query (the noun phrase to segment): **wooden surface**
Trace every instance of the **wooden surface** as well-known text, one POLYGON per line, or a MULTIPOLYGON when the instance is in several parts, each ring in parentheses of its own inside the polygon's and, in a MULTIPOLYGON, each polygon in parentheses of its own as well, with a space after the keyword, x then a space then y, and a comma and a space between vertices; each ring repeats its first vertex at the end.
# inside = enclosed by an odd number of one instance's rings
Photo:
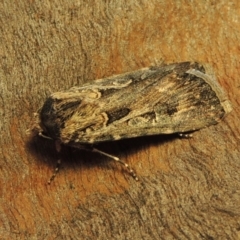
POLYGON ((60 1, 41 0, 29 1, 9 1, 0 2, 0 127, 1 131, 0 148, 0 239, 240 239, 240 107, 240 49, 239 45, 240 33, 240 2, 236 0, 156 1, 143 0, 139 1, 101 1, 97 0, 79 1, 64 0, 60 1), (231 101, 234 109, 220 124, 195 132, 193 139, 180 139, 175 136, 157 136, 110 143, 99 145, 99 149, 106 151, 119 157, 133 166, 140 178, 140 182, 136 182, 122 167, 97 154, 64 148, 61 157, 63 162, 60 172, 50 186, 46 184, 52 173, 58 157, 53 143, 45 139, 36 138, 28 139, 25 132, 32 125, 33 115, 51 92, 70 88, 91 80, 146 67, 156 62, 178 62, 188 60, 208 63, 213 69, 231 101))

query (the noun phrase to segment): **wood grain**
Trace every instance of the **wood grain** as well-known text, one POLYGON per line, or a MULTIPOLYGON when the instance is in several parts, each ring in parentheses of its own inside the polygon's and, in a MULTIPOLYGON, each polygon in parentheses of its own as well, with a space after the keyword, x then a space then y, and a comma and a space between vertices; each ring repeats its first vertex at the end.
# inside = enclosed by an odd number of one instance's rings
POLYGON ((239 126, 240 110, 239 49, 240 3, 236 0, 229 2, 222 0, 186 1, 180 0, 172 1, 122 1, 75 1, 25 0, 23 1, 1 1, 0 6, 0 109, 1 122, 0 157, 1 162, 0 173, 0 235, 2 239, 209 239, 240 239, 240 130, 239 126), (155 62, 178 62, 187 60, 209 63, 229 97, 234 109, 220 124, 195 132, 193 139, 180 139, 175 136, 158 136, 121 141, 97 145, 99 149, 106 151, 119 157, 133 166, 140 178, 140 182, 135 182, 122 167, 97 154, 75 150, 65 147, 60 157, 56 152, 54 143, 45 139, 27 137, 25 132, 32 124, 33 114, 43 103, 46 97, 52 92, 69 88, 92 80, 149 66, 155 62), (59 156, 63 162, 60 172, 50 186, 47 183, 59 156))

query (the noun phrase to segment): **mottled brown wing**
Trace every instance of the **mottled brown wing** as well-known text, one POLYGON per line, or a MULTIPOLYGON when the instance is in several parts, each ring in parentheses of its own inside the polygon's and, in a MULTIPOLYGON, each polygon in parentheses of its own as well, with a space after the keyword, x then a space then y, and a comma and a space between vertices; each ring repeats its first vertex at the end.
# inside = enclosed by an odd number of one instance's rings
POLYGON ((206 74, 204 69, 200 64, 196 63, 184 62, 161 67, 147 68, 132 72, 94 81, 81 87, 71 89, 67 91, 52 94, 46 101, 40 113, 40 120, 43 129, 52 139, 59 139, 64 143, 78 142, 81 143, 91 143, 129 138, 148 135, 165 134, 193 131, 217 123, 225 114, 231 110, 230 104, 215 79, 206 74))

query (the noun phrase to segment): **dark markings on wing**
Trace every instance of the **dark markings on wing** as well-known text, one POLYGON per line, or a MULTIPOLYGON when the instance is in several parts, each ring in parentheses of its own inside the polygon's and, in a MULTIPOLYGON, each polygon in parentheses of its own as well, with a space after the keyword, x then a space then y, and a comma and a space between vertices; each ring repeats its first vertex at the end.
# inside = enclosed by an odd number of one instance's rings
POLYGON ((120 119, 126 116, 130 111, 130 109, 126 108, 123 108, 109 112, 106 112, 108 117, 107 125, 110 124, 115 121, 120 119))
POLYGON ((173 106, 167 106, 167 113, 169 116, 174 115, 174 113, 178 112, 177 108, 173 106))
POLYGON ((106 90, 102 89, 98 91, 101 93, 101 97, 105 97, 111 95, 112 95, 116 92, 120 90, 118 89, 110 88, 112 89, 104 89, 106 90))
MULTIPOLYGON (((186 132, 199 129, 211 125, 216 124, 225 114, 224 108, 216 94, 209 84, 202 79, 191 74, 186 73, 181 77, 177 76, 179 80, 175 79, 172 86, 159 94, 155 95, 152 99, 148 92, 143 93, 146 97, 145 102, 150 106, 147 108, 155 110, 150 113, 143 113, 138 116, 134 116, 125 122, 121 122, 119 126, 115 122, 115 127, 93 133, 93 136, 96 142, 101 141, 107 141, 113 138, 116 139, 131 138, 140 136, 160 134, 164 134, 179 132, 186 132), (154 106, 154 100, 158 99, 158 100, 154 106), (147 119, 146 116, 153 116, 147 119), (153 104, 151 106, 151 101, 152 100, 153 104)), ((129 108, 134 109, 135 102, 133 101, 128 103, 129 108)), ((164 88, 164 79, 161 83, 164 88)), ((86 142, 89 136, 84 136, 86 137, 86 142)), ((131 117, 131 111, 128 116, 131 117)), ((169 79, 165 79, 167 83, 169 79)), ((141 108, 141 104, 137 106, 141 108)))
MULTIPOLYGON (((71 101, 64 103, 61 104, 61 108, 58 110, 63 111, 73 111, 77 108, 78 108, 81 102, 81 100, 71 100, 71 101)), ((59 103, 64 101, 60 100, 56 100, 56 104, 57 104, 59 103)))

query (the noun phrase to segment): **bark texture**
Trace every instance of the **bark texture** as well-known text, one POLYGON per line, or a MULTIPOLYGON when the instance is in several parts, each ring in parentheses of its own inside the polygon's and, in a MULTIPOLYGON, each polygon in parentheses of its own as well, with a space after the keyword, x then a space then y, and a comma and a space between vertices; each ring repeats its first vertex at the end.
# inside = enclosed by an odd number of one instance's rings
POLYGON ((97 0, 77 1, 26 0, 22 1, 0 1, 0 127, 1 131, 0 148, 0 239, 240 239, 240 129, 239 125, 240 111, 240 64, 239 60, 240 50, 239 44, 240 34, 240 2, 236 0, 231 1, 219 0, 202 0, 194 1, 175 0, 165 1, 155 0, 101 1, 97 0), (82 84, 88 81, 149 66, 155 62, 178 62, 190 60, 207 63, 213 68, 220 83, 228 94, 234 109, 220 124, 195 132, 193 139, 180 139, 175 136, 158 136, 101 144, 98 148, 119 157, 133 166, 141 181, 136 183, 124 168, 96 154, 75 150, 65 147, 60 157, 63 162, 60 172, 50 186, 46 184, 59 157, 52 142, 38 137, 29 140, 25 132, 31 126, 34 112, 39 108, 50 93, 82 84))

